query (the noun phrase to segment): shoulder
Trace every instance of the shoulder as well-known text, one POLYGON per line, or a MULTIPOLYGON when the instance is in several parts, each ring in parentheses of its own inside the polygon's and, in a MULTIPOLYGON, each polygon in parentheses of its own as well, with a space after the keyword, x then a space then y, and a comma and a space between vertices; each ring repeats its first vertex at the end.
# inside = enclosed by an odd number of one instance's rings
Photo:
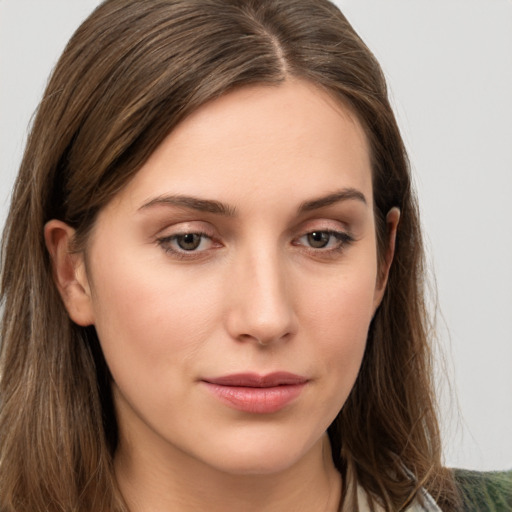
POLYGON ((512 470, 508 471, 492 472, 485 472, 457 469, 454 472, 455 480, 460 491, 463 502, 463 512, 501 512, 512 511, 512 470))

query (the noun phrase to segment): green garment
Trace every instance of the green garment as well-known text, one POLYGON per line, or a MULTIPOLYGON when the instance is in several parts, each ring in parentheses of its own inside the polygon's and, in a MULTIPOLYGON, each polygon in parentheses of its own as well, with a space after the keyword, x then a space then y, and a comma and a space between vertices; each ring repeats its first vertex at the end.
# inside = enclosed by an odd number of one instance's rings
POLYGON ((460 489, 463 500, 463 512, 512 512, 512 470, 499 472, 482 472, 458 469, 454 471, 455 479, 460 489))

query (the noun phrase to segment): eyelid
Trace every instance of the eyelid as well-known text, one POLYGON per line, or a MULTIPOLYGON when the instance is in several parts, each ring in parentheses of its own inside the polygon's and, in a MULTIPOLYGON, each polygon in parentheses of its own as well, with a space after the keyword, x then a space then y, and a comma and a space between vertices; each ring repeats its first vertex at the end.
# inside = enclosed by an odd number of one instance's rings
POLYGON ((301 222, 296 231, 301 231, 304 233, 315 231, 324 231, 351 232, 351 223, 338 219, 330 217, 313 217, 301 222))
MULTIPOLYGON (((302 223, 295 231, 297 235, 293 237, 292 245, 312 256, 322 258, 334 258, 338 257, 348 249, 352 243, 356 241, 356 238, 352 232, 349 225, 343 221, 331 218, 313 218, 302 223), (327 234, 335 238, 337 242, 335 247, 314 247, 300 240, 315 232, 327 234)), ((330 239, 327 245, 331 245, 332 241, 330 239)))
MULTIPOLYGON (((293 240, 299 240, 311 234, 316 233, 324 233, 329 235, 335 238, 343 245, 351 243, 356 240, 349 232, 337 230, 325 229, 315 229, 306 232, 299 236, 293 240)), ((316 251, 326 251, 329 249, 319 248, 310 248, 316 251)))
POLYGON ((158 238, 156 242, 166 254, 168 254, 177 259, 191 261, 207 257, 211 251, 221 248, 222 244, 218 243, 211 237, 207 234, 196 231, 181 233, 176 233, 171 235, 158 238), (198 248, 189 250, 177 247, 173 247, 173 245, 181 236, 185 236, 191 234, 195 234, 209 241, 209 246, 199 250, 200 245, 204 243, 201 241, 198 248))
POLYGON ((164 250, 164 252, 178 259, 189 260, 199 259, 205 257, 210 250, 223 247, 215 230, 209 223, 202 221, 191 221, 187 222, 181 222, 167 226, 154 236, 154 242, 164 250), (179 237, 190 234, 195 234, 210 241, 210 247, 198 250, 194 249, 189 251, 172 246, 179 237))

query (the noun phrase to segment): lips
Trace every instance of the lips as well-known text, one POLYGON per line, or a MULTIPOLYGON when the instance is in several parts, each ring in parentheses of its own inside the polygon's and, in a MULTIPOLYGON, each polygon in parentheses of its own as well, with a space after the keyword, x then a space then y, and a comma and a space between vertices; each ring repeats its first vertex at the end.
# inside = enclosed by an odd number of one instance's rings
POLYGON ((208 391, 226 405, 232 408, 245 412, 257 414, 265 414, 277 412, 283 409, 297 398, 308 383, 308 378, 286 372, 277 372, 265 375, 260 375, 252 373, 235 374, 201 380, 208 391))

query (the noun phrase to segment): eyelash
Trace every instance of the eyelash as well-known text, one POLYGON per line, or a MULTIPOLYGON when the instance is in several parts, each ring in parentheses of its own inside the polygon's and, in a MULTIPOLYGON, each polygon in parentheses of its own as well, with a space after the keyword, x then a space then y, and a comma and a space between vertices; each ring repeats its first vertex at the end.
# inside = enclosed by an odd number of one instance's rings
MULTIPOLYGON (((342 252, 354 242, 354 238, 350 233, 328 229, 322 229, 320 230, 313 230, 305 233, 299 237, 295 238, 291 245, 298 246, 302 246, 307 251, 316 255, 328 256, 332 255, 333 257, 342 252), (305 237, 313 235, 314 234, 322 234, 330 237, 327 243, 328 245, 331 241, 332 236, 337 242, 335 247, 327 248, 317 248, 298 243, 297 241, 305 237)), ((208 249, 200 251, 196 249, 187 250, 180 248, 179 249, 173 248, 171 244, 179 239, 188 235, 195 235, 201 237, 200 245, 206 239, 219 247, 223 246, 219 242, 215 242, 214 238, 210 234, 199 231, 192 231, 188 232, 177 233, 169 236, 158 238, 157 243, 166 253, 170 254, 179 259, 185 259, 192 260, 201 258, 208 249)))
MULTIPOLYGON (((343 251, 354 242, 354 238, 350 233, 328 229, 321 229, 319 230, 312 230, 300 236, 297 240, 316 234, 328 235, 330 238, 334 238, 337 242, 335 247, 327 248, 322 247, 318 248, 308 246, 304 245, 305 249, 316 254, 321 253, 322 256, 331 255, 335 256, 337 254, 343 251)), ((332 241, 329 239, 327 243, 328 244, 332 241)), ((298 243, 293 245, 299 245, 298 243)))
POLYGON ((199 231, 191 231, 189 232, 177 233, 170 236, 162 237, 157 239, 158 245, 167 253, 171 254, 179 259, 194 259, 202 256, 203 251, 181 249, 176 249, 171 246, 171 244, 179 239, 188 235, 195 235, 201 237, 201 244, 205 238, 213 242, 213 237, 209 234, 199 231))

